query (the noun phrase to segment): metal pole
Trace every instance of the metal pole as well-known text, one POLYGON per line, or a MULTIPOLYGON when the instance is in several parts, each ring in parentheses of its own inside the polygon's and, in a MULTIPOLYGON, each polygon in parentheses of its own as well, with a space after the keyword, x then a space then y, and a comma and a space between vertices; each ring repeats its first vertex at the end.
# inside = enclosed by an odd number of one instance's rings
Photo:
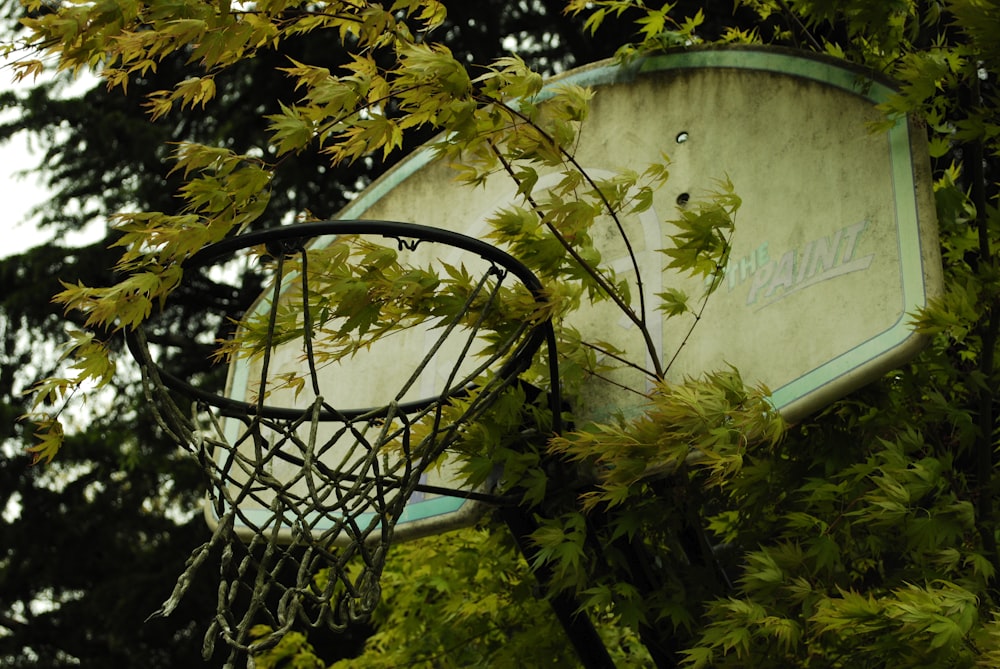
MULTIPOLYGON (((579 603, 571 594, 560 592, 549 596, 550 604, 574 647, 585 669, 615 669, 615 665, 610 656, 607 649, 586 613, 578 613, 579 603)), ((496 510, 511 531, 520 550, 529 563, 533 562, 538 550, 530 543, 529 535, 539 527, 530 514, 517 506, 504 506, 496 510)), ((551 579, 551 570, 546 564, 542 564, 533 572, 542 587, 546 589, 551 579)))

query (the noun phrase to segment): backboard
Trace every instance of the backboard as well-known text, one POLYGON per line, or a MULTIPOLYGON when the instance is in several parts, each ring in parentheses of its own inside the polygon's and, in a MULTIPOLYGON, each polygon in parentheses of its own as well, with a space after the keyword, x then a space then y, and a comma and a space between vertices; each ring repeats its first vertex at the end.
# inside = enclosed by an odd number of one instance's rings
MULTIPOLYGON (((673 360, 666 378, 675 382, 732 364, 747 382, 768 385, 774 406, 793 422, 866 383, 914 355, 924 343, 908 326, 908 316, 940 290, 941 278, 929 166, 923 132, 901 118, 886 132, 870 132, 867 125, 882 118, 875 106, 894 92, 890 86, 831 60, 761 47, 688 50, 643 60, 628 68, 604 62, 567 73, 556 80, 594 88, 595 94, 575 158, 593 176, 622 168, 642 169, 665 153, 671 157, 670 180, 655 196, 651 209, 623 221, 642 277, 649 312, 656 315, 657 294, 677 287, 696 297, 705 287, 698 281, 666 272, 664 254, 676 209, 728 177, 744 204, 738 213, 724 283, 709 299, 692 336, 685 341, 691 322, 651 318, 649 327, 661 360, 673 360)), ((452 171, 427 148, 414 154, 369 187, 340 214, 340 218, 423 222, 483 239, 493 212, 517 199, 517 187, 499 175, 475 190, 456 183, 452 171)), ((589 380, 573 408, 577 424, 640 412, 651 385, 646 375, 622 364, 610 374, 589 380)), ((636 328, 608 303, 586 305, 565 320, 585 338, 609 342, 642 365, 647 355, 636 328)), ((447 496, 415 500, 399 526, 401 536, 440 531, 471 522, 476 516, 473 502, 447 496)), ((377 393, 398 370, 385 360, 329 392, 353 403, 368 388, 377 393)), ((608 228, 601 250, 606 263, 634 284, 636 278, 617 235, 608 228)), ((238 396, 255 371, 237 362, 229 374, 232 393, 238 396)), ((419 383, 433 389, 439 371, 430 367, 419 383)), ((435 483, 447 487, 455 484, 446 464, 435 483)), ((283 363, 292 371, 297 363, 293 355, 283 363)))

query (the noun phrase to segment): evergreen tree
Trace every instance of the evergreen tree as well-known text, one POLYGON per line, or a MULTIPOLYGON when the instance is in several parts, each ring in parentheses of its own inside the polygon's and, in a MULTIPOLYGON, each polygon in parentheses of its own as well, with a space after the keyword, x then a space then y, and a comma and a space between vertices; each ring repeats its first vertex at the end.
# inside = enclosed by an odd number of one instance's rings
MULTIPOLYGON (((914 326, 934 340, 919 358, 795 426, 784 428, 734 374, 716 373, 682 386, 663 385, 646 416, 540 444, 528 454, 501 448, 469 455, 507 462, 512 485, 549 518, 533 536, 556 587, 575 593, 598 619, 620 663, 649 663, 644 646, 661 666, 992 667, 1000 658, 1000 629, 995 620, 997 567, 996 448, 997 253, 996 162, 1000 18, 991 4, 975 0, 871 2, 864 0, 744 0, 736 18, 711 2, 652 9, 634 1, 573 2, 567 8, 600 37, 614 20, 617 34, 635 31, 639 41, 615 50, 625 59, 710 40, 783 45, 822 52, 900 81, 900 93, 883 106, 888 119, 907 113, 926 124, 933 160, 947 291, 916 317, 914 326), (599 485, 583 498, 538 495, 550 475, 542 464, 553 452, 594 467, 599 485), (701 565, 676 549, 684 528, 663 521, 690 514, 705 517, 712 541, 726 549, 701 565), (621 536, 637 537, 637 551, 659 569, 644 588, 628 588, 633 562, 621 560, 621 536), (678 463, 662 479, 635 478, 651 460, 678 463), (715 559, 733 579, 731 586, 709 567, 715 559)), ((505 126, 517 111, 500 103, 500 93, 530 98, 540 77, 519 61, 426 46, 442 35, 491 31, 494 25, 467 18, 449 26, 436 2, 398 2, 396 15, 375 4, 336 3, 341 14, 300 12, 288 3, 269 4, 258 16, 191 1, 181 4, 193 20, 183 29, 153 9, 109 2, 51 12, 32 2, 32 29, 70 68, 108 57, 105 73, 112 85, 137 90, 151 71, 143 63, 154 47, 176 56, 198 48, 201 62, 188 62, 145 90, 154 115, 189 131, 202 119, 210 131, 180 155, 187 210, 219 235, 314 205, 297 162, 307 163, 321 144, 331 169, 376 168, 371 155, 400 155, 431 132, 451 130, 451 158, 462 159, 472 183, 493 171, 536 161, 558 168, 547 140, 564 149, 576 138, 550 131, 583 112, 581 97, 569 90, 537 104, 545 112, 505 126), (254 114, 271 114, 271 126, 246 143, 215 114, 229 103, 227 79, 245 68, 287 67, 276 53, 301 55, 282 91, 301 85, 279 108, 255 106, 254 114), (313 133, 328 117, 331 92, 352 97, 338 134, 313 133), (297 51, 299 38, 348 33, 343 53, 297 51), (347 52, 356 56, 351 73, 374 86, 359 93, 348 78, 318 78, 323 68, 346 63, 347 52), (271 179, 270 203, 226 178, 271 179), (471 86, 467 66, 481 55, 490 78, 481 90, 471 86), (64 22, 75 10, 88 16, 84 40, 64 22), (252 22, 270 38, 253 45, 239 31, 252 22), (122 29, 140 25, 149 39, 114 41, 122 29), (213 21, 223 41, 214 52, 202 48, 213 21), (219 207, 197 191, 228 197, 232 206, 219 207), (213 173, 219 155, 236 167, 213 173), (261 145, 289 158, 255 155, 261 145), (387 106, 381 86, 399 96, 387 106)), ((550 645, 538 646, 539 630, 552 623, 535 604, 525 567, 494 527, 443 540, 397 547, 418 565, 397 560, 385 579, 397 587, 375 619, 376 633, 352 666, 408 663, 502 664, 512 656, 528 665, 562 655, 550 645), (536 623, 529 630, 495 612, 505 606, 536 623), (455 583, 480 583, 472 595, 455 583), (442 562, 429 576, 423 565, 442 562)), ((144 319, 118 298, 123 285, 96 275, 60 295, 77 320, 89 315, 102 344, 78 346, 74 360, 104 386, 115 344, 100 328, 134 326, 144 319)), ((127 217, 117 230, 132 254, 122 267, 165 277, 190 251, 178 234, 199 231, 163 206, 162 213, 127 217), (141 252, 151 230, 167 239, 155 257, 141 252)), ((532 269, 614 299, 619 293, 584 261, 532 269)), ((258 660, 258 666, 277 666, 291 655, 306 664, 336 659, 311 645, 319 640, 294 633, 258 660)), ((43 422, 37 454, 70 471, 72 451, 106 439, 80 441, 80 432, 60 444, 57 422, 43 422)), ((72 590, 36 590, 6 615, 15 631, 40 591, 67 610, 72 590)), ((557 16, 548 3, 521 4, 507 15, 518 28, 492 34, 513 35, 526 50, 534 41, 520 31, 526 6, 547 17, 557 16)), ((558 201, 534 206, 544 221, 566 222, 558 201)), ((238 314, 244 296, 228 296, 233 304, 199 323, 218 328, 222 314, 238 314)), ((152 302, 171 291, 167 278, 136 293, 152 302)), ((714 240, 730 221, 722 214, 696 232, 714 240)), ((514 228, 495 231, 512 249, 530 247, 514 228)), ((122 440, 140 460, 155 460, 131 432, 122 440)), ((12 330, 7 339, 10 359, 26 355, 24 340, 12 330)), ((516 426, 497 414, 484 418, 482 429, 510 430, 516 426)), ((540 49, 536 67, 555 70, 567 63, 540 49)), ((74 385, 51 380, 41 394, 62 398, 74 385)), ((343 180, 347 193, 371 178, 368 172, 343 180)), ((724 192, 715 203, 727 215, 734 200, 724 192)), ((92 497, 85 483, 62 491, 92 497)), ((709 253, 721 263, 726 249, 718 244, 709 253)), ((137 404, 115 403, 125 417, 137 404)), ((583 40, 570 29, 565 44, 583 40)))

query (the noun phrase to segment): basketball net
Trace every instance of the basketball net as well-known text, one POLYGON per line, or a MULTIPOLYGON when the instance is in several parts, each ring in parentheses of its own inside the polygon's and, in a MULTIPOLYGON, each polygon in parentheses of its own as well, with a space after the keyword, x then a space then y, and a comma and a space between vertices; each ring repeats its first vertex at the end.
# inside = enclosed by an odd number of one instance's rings
MULTIPOLYGON (((196 570, 213 560, 219 569, 216 613, 205 638, 204 654, 210 656, 219 637, 230 646, 229 667, 243 654, 258 653, 276 644, 293 626, 339 630, 368 619, 380 600, 380 579, 397 524, 428 468, 438 465, 446 449, 517 380, 552 327, 524 320, 499 340, 488 324, 498 313, 503 286, 515 274, 540 307, 544 303, 537 280, 511 257, 475 239, 420 226, 372 222, 330 222, 295 226, 245 237, 206 254, 210 258, 264 242, 280 245, 270 298, 265 300, 267 325, 258 343, 259 380, 250 402, 209 394, 161 371, 141 329, 131 335, 129 344, 142 369, 145 392, 161 429, 198 460, 208 479, 209 502, 217 519, 210 538, 193 551, 171 595, 155 615, 170 615, 190 586, 196 570), (302 239, 310 234, 357 233, 363 223, 365 235, 380 234, 398 238, 400 251, 429 240, 485 255, 485 269, 466 292, 463 308, 432 323, 436 338, 384 405, 360 409, 335 405, 324 397, 320 374, 322 354, 310 283, 315 280, 302 239), (277 388, 290 380, 274 378, 272 356, 289 338, 279 327, 279 311, 288 305, 287 295, 295 295, 301 315, 300 352, 304 379, 294 390, 295 406, 273 406, 268 400, 292 395, 277 388), (454 360, 437 395, 415 401, 406 401, 432 359, 444 350, 454 360), (484 349, 479 343, 490 336, 492 344, 484 349)), ((344 379, 348 383, 363 383, 363 379, 344 379)))

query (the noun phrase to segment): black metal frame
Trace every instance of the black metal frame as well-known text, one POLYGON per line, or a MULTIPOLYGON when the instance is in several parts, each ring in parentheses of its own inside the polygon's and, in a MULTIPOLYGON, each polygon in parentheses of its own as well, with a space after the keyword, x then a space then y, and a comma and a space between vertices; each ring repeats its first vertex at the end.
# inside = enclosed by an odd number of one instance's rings
MULTIPOLYGON (((183 270, 195 270, 218 264, 241 250, 263 244, 278 253, 303 251, 308 240, 329 235, 376 235, 395 240, 401 249, 413 250, 424 241, 439 243, 470 252, 516 276, 540 304, 545 303, 542 284, 530 270, 513 256, 485 242, 456 232, 416 224, 377 220, 345 220, 296 224, 232 237, 205 248, 183 264, 183 270)), ((259 416, 264 418, 287 419, 301 415, 301 410, 239 401, 205 391, 161 369, 144 353, 135 333, 126 332, 126 345, 137 360, 145 360, 156 367, 156 374, 165 386, 215 408, 222 415, 233 417, 259 416)), ((547 320, 532 327, 530 333, 497 373, 500 378, 511 381, 529 367, 534 356, 544 343, 548 349, 550 383, 549 402, 552 409, 553 433, 562 432, 561 414, 562 406, 555 335, 551 322, 547 320)), ((613 669, 614 665, 603 642, 586 613, 579 612, 579 602, 567 593, 557 593, 550 598, 550 603, 586 669, 613 669)), ((530 511, 517 505, 515 498, 471 491, 452 490, 436 486, 417 485, 417 490, 471 499, 496 505, 500 516, 512 533, 522 554, 531 562, 537 550, 531 543, 530 535, 537 525, 530 511)), ((340 420, 373 414, 378 408, 320 411, 319 420, 340 420)), ((442 400, 439 396, 399 404, 394 408, 401 413, 415 412, 442 400)), ((534 574, 544 589, 547 585, 548 572, 542 568, 534 574)), ((458 397, 468 389, 459 389, 451 396, 458 397)))
MULTIPOLYGON (((468 251, 516 276, 541 305, 545 303, 541 282, 532 272, 513 256, 485 242, 456 232, 416 224, 377 220, 347 220, 302 223, 235 236, 207 247, 193 256, 182 265, 185 271, 199 269, 219 264, 241 250, 260 245, 277 248, 282 252, 303 249, 305 240, 334 235, 376 235, 395 240, 401 249, 413 250, 422 242, 434 242, 468 251)), ((158 375, 168 387, 214 407, 226 416, 259 415, 279 419, 294 418, 301 414, 301 409, 267 406, 238 401, 205 391, 158 368, 158 375)), ((503 379, 511 379, 526 370, 541 345, 546 343, 554 354, 555 342, 550 321, 536 325, 527 339, 519 345, 516 352, 496 374, 503 379)), ((321 421, 351 419, 378 411, 378 407, 319 412, 321 421)), ((398 404, 396 411, 405 414, 420 410, 442 399, 436 396, 398 404)), ((560 406, 557 362, 554 355, 550 355, 550 370, 555 406, 560 406)), ((127 334, 127 344, 134 357, 139 359, 136 338, 127 334)), ((453 396, 459 396, 467 390, 459 388, 453 396)))

